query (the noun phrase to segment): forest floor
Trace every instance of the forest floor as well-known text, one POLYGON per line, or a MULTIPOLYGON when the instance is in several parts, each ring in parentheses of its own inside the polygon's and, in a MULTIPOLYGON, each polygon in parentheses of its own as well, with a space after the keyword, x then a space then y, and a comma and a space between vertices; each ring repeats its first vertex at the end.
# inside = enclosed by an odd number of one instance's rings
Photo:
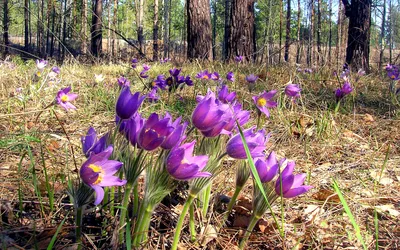
MULTIPOLYGON (((173 67, 180 67, 185 75, 195 76, 200 70, 218 71, 223 78, 229 70, 235 73, 235 82, 229 84, 230 90, 237 91, 240 102, 256 117, 256 110, 250 97, 264 90, 276 89, 281 92, 290 80, 302 86, 301 98, 295 103, 291 103, 281 94, 277 95, 278 107, 271 110, 271 118, 262 117, 261 124, 272 135, 268 145, 268 151, 274 150, 278 155, 296 161, 296 171, 307 173, 307 184, 314 188, 302 196, 284 201, 283 226, 284 236, 280 234, 269 212, 260 220, 248 242, 248 249, 363 249, 362 244, 357 236, 358 229, 368 249, 400 249, 400 104, 388 93, 389 80, 384 71, 359 77, 355 72, 350 79, 354 91, 343 102, 336 113, 334 91, 341 83, 333 73, 333 69, 323 68, 307 75, 287 66, 272 67, 267 70, 261 65, 210 64, 204 65, 187 63, 181 65, 167 64, 152 64, 149 80, 160 74, 166 74, 173 67), (356 228, 332 184, 335 179, 355 220, 356 228), (250 94, 244 76, 254 73, 260 77, 250 94)), ((34 61, 22 62, 16 57, 11 61, 0 63, 0 244, 3 249, 46 249, 56 234, 55 249, 75 249, 74 238, 73 207, 66 192, 67 179, 76 176, 73 152, 78 166, 85 160, 81 147, 80 139, 91 126, 104 134, 115 125, 115 102, 119 92, 117 78, 123 75, 131 81, 134 91, 147 91, 129 64, 93 65, 66 63, 60 67, 61 72, 53 82, 49 77, 51 61, 39 78, 35 75, 37 71, 34 61), (66 112, 60 108, 44 109, 53 101, 58 90, 68 86, 80 96, 73 103, 77 110, 66 112), (95 83, 94 74, 103 74, 104 82, 95 83), (50 206, 50 195, 54 195, 54 207, 50 206), (61 122, 69 138, 64 134, 61 122)), ((188 226, 184 226, 180 245, 182 249, 235 249, 250 220, 252 189, 252 181, 248 181, 226 226, 221 226, 226 199, 232 196, 235 184, 234 159, 227 158, 224 163, 225 171, 214 180, 210 210, 206 218, 198 217, 198 242, 191 243, 188 226)), ((184 184, 170 195, 170 201, 160 205, 153 215, 146 249, 170 249, 177 218, 188 193, 184 184)), ((118 229, 116 216, 105 209, 91 207, 84 218, 83 243, 87 249, 107 249, 114 246, 113 231, 118 229)), ((196 104, 194 94, 205 94, 205 89, 189 87, 173 96, 164 91, 159 102, 143 104, 142 113, 168 110, 174 117, 182 116, 188 122, 196 104)), ((279 205, 273 205, 272 210, 281 217, 279 205)), ((215 90, 217 84, 209 80, 206 86, 215 90)))

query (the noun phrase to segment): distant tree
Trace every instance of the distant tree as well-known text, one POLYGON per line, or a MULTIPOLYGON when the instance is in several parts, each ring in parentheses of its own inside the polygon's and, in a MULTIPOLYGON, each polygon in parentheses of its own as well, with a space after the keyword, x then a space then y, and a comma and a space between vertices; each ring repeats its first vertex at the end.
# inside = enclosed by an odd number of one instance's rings
POLYGON ((321 4, 322 0, 318 0, 317 11, 317 64, 319 65, 324 64, 323 59, 321 45, 322 47, 321 36, 322 29, 321 16, 321 4))
POLYGON ((301 27, 301 14, 302 16, 301 8, 301 4, 300 0, 298 0, 297 3, 298 7, 297 20, 297 46, 296 59, 296 63, 300 64, 300 57, 301 45, 302 45, 300 41, 301 27))
POLYGON ((7 54, 9 50, 9 48, 8 48, 10 43, 9 42, 9 19, 8 15, 9 13, 8 4, 8 0, 4 0, 3 3, 3 38, 5 47, 4 48, 4 54, 7 54))
POLYGON ((159 27, 158 20, 158 0, 154 0, 154 14, 153 31, 153 61, 158 61, 158 31, 159 27))
POLYGON ((254 28, 254 0, 232 0, 231 8, 230 23, 231 24, 230 31, 230 37, 228 47, 228 53, 230 60, 234 57, 239 55, 244 56, 247 61, 253 61, 254 51, 255 53, 254 42, 254 35, 255 37, 254 28))
POLYGON ((168 57, 169 47, 169 8, 169 0, 164 0, 164 18, 163 23, 164 31, 163 44, 164 58, 168 57))
POLYGON ((25 50, 28 50, 29 44, 29 0, 24 0, 24 46, 25 50))
POLYGON ((86 54, 87 52, 87 37, 86 33, 87 29, 87 0, 82 0, 82 4, 81 13, 82 17, 81 24, 81 37, 82 41, 81 46, 81 53, 86 54))
POLYGON ((230 14, 231 10, 230 5, 231 7, 231 0, 225 0, 224 7, 224 29, 223 48, 223 58, 224 60, 228 60, 228 46, 230 34, 230 14))
POLYGON ((290 40, 290 33, 291 29, 290 25, 291 19, 291 0, 287 0, 287 10, 286 27, 286 34, 285 47, 285 51, 284 58, 286 62, 289 62, 289 58, 290 40))
POLYGON ((191 59, 200 58, 198 59, 212 60, 212 36, 211 27, 210 6, 210 2, 207 0, 187 0, 187 15, 188 21, 187 30, 188 38, 187 36, 188 48, 188 58, 191 59))
POLYGON ((140 50, 143 52, 144 52, 144 0, 138 0, 137 5, 137 22, 138 28, 137 33, 139 45, 140 50))
POLYGON ((98 56, 101 54, 102 48, 102 10, 103 12, 102 4, 102 0, 94 0, 93 2, 93 6, 92 25, 91 32, 92 36, 91 37, 91 52, 92 52, 94 56, 98 56))
POLYGON ((346 63, 352 66, 354 70, 361 68, 365 69, 367 72, 369 69, 369 54, 370 38, 371 0, 352 0, 351 4, 346 0, 342 0, 345 7, 345 15, 349 18, 348 39, 346 51, 346 63))

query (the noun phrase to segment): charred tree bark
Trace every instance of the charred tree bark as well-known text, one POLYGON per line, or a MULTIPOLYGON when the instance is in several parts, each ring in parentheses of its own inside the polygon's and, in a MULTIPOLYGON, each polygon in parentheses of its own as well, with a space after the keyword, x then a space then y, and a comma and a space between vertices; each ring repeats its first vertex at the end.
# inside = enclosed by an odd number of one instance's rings
POLYGON ((233 0, 231 7, 231 14, 230 21, 231 25, 230 32, 230 36, 228 46, 228 56, 231 60, 234 56, 242 55, 247 61, 251 61, 255 58, 253 56, 255 51, 254 44, 254 20, 254 0, 233 0))
POLYGON ((346 51, 346 63, 352 66, 353 70, 360 68, 365 69, 368 73, 369 69, 369 56, 370 34, 370 28, 371 0, 352 0, 351 4, 346 0, 342 0, 345 7, 345 13, 349 20, 348 39, 346 51))
POLYGON ((10 46, 9 39, 9 25, 8 8, 8 0, 4 0, 3 3, 3 9, 4 13, 3 18, 3 38, 5 47, 4 48, 4 53, 5 55, 8 54, 9 50, 9 44, 10 46))
POLYGON ((208 0, 189 0, 187 1, 188 35, 188 56, 189 60, 197 58, 211 61, 213 57, 212 54, 212 38, 211 25, 210 8, 210 4, 208 0))
POLYGON ((102 0, 95 0, 93 6, 92 24, 91 35, 92 33, 91 40, 91 52, 92 52, 94 56, 98 57, 101 53, 102 49, 102 10, 103 12, 102 5, 102 0))
POLYGON ((29 48, 29 0, 25 0, 24 3, 24 49, 27 51, 29 48))
POLYGON ((154 0, 154 14, 153 31, 153 61, 158 61, 158 31, 159 27, 158 18, 158 0, 154 0))
POLYGON ((289 58, 290 40, 290 31, 291 13, 291 0, 287 0, 287 9, 286 26, 286 34, 285 47, 285 51, 284 58, 286 62, 289 62, 289 58))

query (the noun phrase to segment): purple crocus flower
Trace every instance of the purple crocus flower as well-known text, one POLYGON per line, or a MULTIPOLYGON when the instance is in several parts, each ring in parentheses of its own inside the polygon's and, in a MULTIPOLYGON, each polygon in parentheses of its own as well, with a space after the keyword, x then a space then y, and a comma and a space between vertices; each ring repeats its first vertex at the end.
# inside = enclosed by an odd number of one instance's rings
POLYGON ((400 71, 398 66, 394 65, 392 65, 388 64, 385 68, 387 72, 388 77, 392 80, 395 81, 395 80, 399 80, 400 78, 400 71))
POLYGON ((277 90, 272 90, 268 92, 265 91, 261 94, 258 96, 253 96, 252 98, 259 111, 263 113, 268 117, 270 116, 270 114, 268 108, 273 108, 277 106, 277 103, 271 100, 275 95, 277 92, 277 90))
POLYGON ((129 87, 130 85, 130 81, 126 78, 122 76, 117 79, 118 83, 119 86, 122 87, 129 87))
POLYGON ((304 181, 306 177, 306 174, 303 174, 293 175, 293 171, 295 166, 295 162, 289 162, 286 167, 282 172, 280 176, 279 176, 275 186, 275 190, 278 195, 281 195, 285 198, 292 198, 300 195, 306 192, 312 188, 312 186, 303 185, 304 181), (282 190, 282 195, 281 193, 281 188, 282 190))
POLYGON ((337 100, 340 100, 353 91, 353 89, 350 84, 350 83, 346 81, 341 88, 339 88, 335 91, 335 95, 337 100))
POLYGON ((207 137, 213 137, 221 133, 221 132, 231 119, 231 113, 227 112, 230 108, 228 104, 224 104, 217 100, 214 93, 210 90, 205 97, 202 97, 192 114, 192 122, 195 127, 200 130, 203 135, 207 137))
POLYGON ((56 66, 52 67, 51 71, 52 69, 52 73, 53 72, 57 74, 60 74, 60 68, 56 66))
POLYGON ((297 84, 288 84, 285 88, 285 94, 289 97, 294 98, 294 99, 300 96, 301 89, 299 85, 297 84))
POLYGON ((270 182, 275 177, 278 172, 279 168, 279 164, 277 160, 275 152, 272 151, 269 155, 266 160, 263 158, 257 158, 255 161, 255 166, 258 174, 262 183, 270 182))
POLYGON ((200 79, 209 80, 211 78, 211 74, 207 71, 209 70, 206 70, 198 72, 198 75, 197 73, 196 78, 200 79))
POLYGON ((145 79, 149 77, 147 74, 147 71, 143 70, 144 71, 141 71, 139 75, 140 75, 141 78, 145 79))
POLYGON ((174 69, 170 69, 169 72, 171 76, 175 77, 179 75, 181 71, 181 69, 173 68, 174 69))
POLYGON ((141 97, 140 92, 136 92, 136 93, 132 95, 132 94, 129 87, 124 87, 121 92, 117 101, 116 106, 116 112, 119 117, 123 120, 129 119, 130 118, 136 113, 146 96, 142 96, 141 97))
POLYGON ((40 60, 36 60, 36 66, 38 70, 42 70, 47 66, 48 62, 47 60, 41 59, 40 60))
POLYGON ((108 133, 103 136, 98 140, 96 130, 92 127, 90 127, 86 135, 81 137, 82 148, 83 152, 87 158, 92 154, 97 154, 101 152, 107 148, 107 145, 108 133))
POLYGON ((166 80, 166 84, 169 88, 173 87, 174 82, 173 77, 168 77, 166 80))
POLYGON ((234 82, 234 73, 232 72, 228 72, 226 76, 226 79, 231 82, 234 82))
POLYGON ((139 113, 135 113, 129 120, 124 121, 124 125, 123 129, 125 132, 125 136, 132 146, 138 146, 137 141, 138 143, 138 137, 139 133, 143 127, 146 120, 147 119, 142 118, 140 114, 139 113))
POLYGON ((138 139, 138 143, 140 147, 148 151, 154 150, 160 146, 164 141, 174 130, 173 126, 168 126, 170 118, 165 118, 160 120, 158 114, 152 113, 147 120, 144 125, 139 134, 138 139))
POLYGON ((189 123, 185 122, 181 125, 181 117, 177 118, 174 122, 171 115, 167 112, 164 118, 168 118, 169 120, 167 127, 172 127, 173 131, 166 137, 164 141, 161 145, 161 148, 166 149, 171 149, 182 142, 186 137, 185 135, 185 131, 188 124, 189 123))
POLYGON ((208 160, 208 156, 204 155, 200 156, 193 156, 194 146, 197 141, 192 141, 194 142, 184 144, 178 147, 173 148, 169 154, 166 159, 166 168, 169 174, 174 178, 178 180, 189 180, 194 178, 203 177, 210 177, 213 175, 208 172, 201 172, 207 164, 208 160))
POLYGON ((160 98, 157 94, 157 88, 152 88, 152 90, 148 93, 147 98, 148 101, 151 102, 157 102, 160 98))
POLYGON ((100 204, 104 197, 104 192, 103 187, 112 186, 121 186, 126 184, 126 180, 122 180, 115 176, 114 175, 121 167, 123 163, 113 160, 108 160, 112 153, 114 147, 110 146, 107 149, 97 154, 92 154, 89 158, 82 166, 80 170, 80 176, 84 183, 88 185, 93 188, 96 194, 94 205, 100 204))
POLYGON ((66 110, 68 111, 68 109, 76 109, 76 107, 70 103, 71 101, 75 100, 78 96, 78 95, 73 93, 69 93, 71 89, 70 85, 69 87, 62 89, 57 93, 56 100, 57 104, 58 104, 66 110))
POLYGON ((134 58, 131 60, 131 65, 134 70, 137 66, 138 61, 139 63, 138 59, 134 58))
POLYGON ((189 86, 193 86, 193 81, 192 81, 190 76, 188 76, 190 75, 186 76, 185 81, 186 85, 189 86))
POLYGON ((215 73, 212 73, 210 78, 215 81, 217 81, 221 79, 220 76, 218 72, 213 72, 215 73))
POLYGON ((166 83, 165 76, 161 74, 159 75, 158 75, 156 79, 151 83, 151 88, 155 88, 166 89, 166 85, 167 85, 166 83))
POLYGON ((149 71, 151 67, 150 65, 144 64, 141 66, 143 67, 143 71, 149 71))
POLYGON ((222 132, 223 134, 227 134, 230 135, 232 130, 237 127, 237 123, 235 122, 238 122, 240 126, 242 126, 248 122, 250 118, 250 112, 242 109, 242 104, 238 102, 236 102, 230 105, 233 107, 226 111, 231 117, 230 121, 226 124, 222 132))
POLYGON ((231 92, 229 93, 228 87, 226 85, 222 85, 218 92, 218 98, 221 102, 226 103, 231 103, 235 100, 236 96, 236 92, 231 92))
POLYGON ((240 55, 241 56, 237 56, 233 59, 235 59, 235 62, 239 63, 243 61, 244 57, 240 55))
MULTIPOLYGON (((264 130, 259 130, 258 132, 254 132, 255 127, 252 127, 242 132, 244 136, 251 155, 254 158, 263 157, 263 152, 266 148, 266 144, 269 138, 269 134, 266 135, 264 130)), ((247 157, 243 143, 240 134, 236 134, 227 142, 226 149, 227 154, 231 157, 237 159, 246 159, 247 157)))
POLYGON ((249 84, 253 84, 257 81, 258 77, 258 76, 253 75, 255 74, 251 74, 247 76, 246 75, 245 79, 249 84))

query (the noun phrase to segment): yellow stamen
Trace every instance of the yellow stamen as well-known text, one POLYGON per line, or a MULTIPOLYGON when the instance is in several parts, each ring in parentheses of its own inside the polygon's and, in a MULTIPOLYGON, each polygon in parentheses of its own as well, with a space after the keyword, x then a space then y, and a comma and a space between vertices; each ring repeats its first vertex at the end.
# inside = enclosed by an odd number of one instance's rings
POLYGON ((41 72, 40 71, 35 74, 39 77, 41 77, 41 72))
POLYGON ((392 75, 391 78, 394 79, 395 79, 395 75, 392 75))
POLYGON ((155 87, 157 83, 156 82, 152 82, 152 86, 155 87))
POLYGON ((67 103, 69 99, 67 95, 63 95, 60 99, 61 99, 61 101, 65 103, 66 101, 67 103))
POLYGON ((257 101, 257 105, 260 106, 265 106, 267 102, 268 101, 264 98, 260 97, 257 101))
POLYGON ((104 172, 104 171, 101 166, 93 165, 95 164, 91 164, 87 167, 93 170, 93 172, 98 173, 99 173, 97 180, 93 183, 91 184, 96 185, 98 184, 103 180, 104 172))
POLYGON ((203 78, 204 79, 209 79, 208 75, 204 75, 203 78))
POLYGON ((189 162, 187 159, 183 158, 181 162, 181 164, 188 164, 189 162))

